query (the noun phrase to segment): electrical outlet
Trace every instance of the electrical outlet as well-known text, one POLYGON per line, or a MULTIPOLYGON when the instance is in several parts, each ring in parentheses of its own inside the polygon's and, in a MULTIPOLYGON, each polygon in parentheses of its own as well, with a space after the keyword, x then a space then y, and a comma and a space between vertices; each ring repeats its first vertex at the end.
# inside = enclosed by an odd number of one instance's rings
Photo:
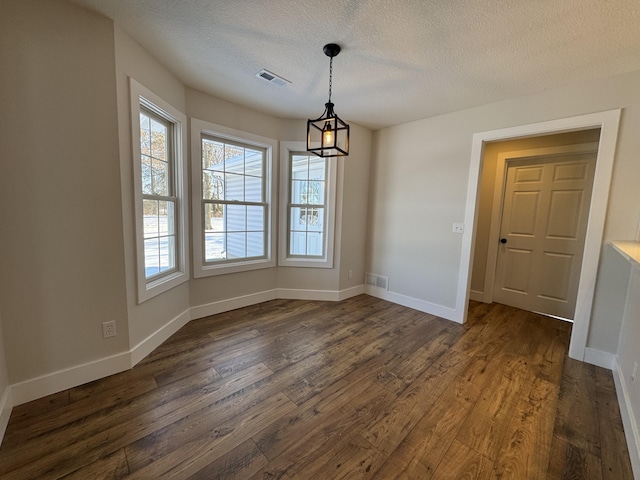
POLYGON ((464 233, 464 223, 453 223, 452 233, 460 234, 464 233))
POLYGON ((639 362, 635 361, 633 367, 633 369, 631 375, 631 382, 634 383, 636 379, 637 375, 638 367, 638 363, 639 362))
POLYGON ((352 279, 353 278, 353 274, 352 270, 349 270, 348 273, 348 279, 352 279))
POLYGON ((114 321, 108 321, 102 323, 103 334, 103 338, 115 337, 116 335, 116 322, 114 321))

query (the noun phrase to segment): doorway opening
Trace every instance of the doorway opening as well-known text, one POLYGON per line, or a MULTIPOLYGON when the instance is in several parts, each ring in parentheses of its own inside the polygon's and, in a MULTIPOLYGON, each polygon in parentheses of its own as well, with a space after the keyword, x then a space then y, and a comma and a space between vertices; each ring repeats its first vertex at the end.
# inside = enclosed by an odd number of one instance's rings
POLYGON ((498 302, 535 312, 573 320, 583 254, 594 170, 600 135, 600 128, 487 143, 485 147, 481 174, 474 255, 471 283, 471 298, 486 303, 498 302))
POLYGON ((569 357, 584 361, 588 336, 598 266, 602 247, 605 222, 617 139, 620 122, 621 109, 606 111, 477 133, 473 134, 465 216, 465 224, 474 227, 465 229, 463 236, 455 318, 462 323, 466 320, 471 287, 471 277, 476 238, 476 222, 478 218, 478 206, 480 202, 480 182, 485 148, 493 142, 521 139, 529 139, 548 135, 596 129, 600 129, 597 157, 582 264, 579 281, 574 319, 569 350, 569 357))

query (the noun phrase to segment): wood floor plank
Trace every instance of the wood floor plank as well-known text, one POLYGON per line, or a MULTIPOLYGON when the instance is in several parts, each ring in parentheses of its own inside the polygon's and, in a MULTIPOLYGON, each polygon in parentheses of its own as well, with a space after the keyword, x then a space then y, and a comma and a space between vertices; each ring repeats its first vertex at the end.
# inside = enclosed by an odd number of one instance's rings
POLYGON ((352 425, 360 419, 362 410, 367 412, 371 411, 379 401, 384 400, 386 392, 380 386, 365 380, 359 381, 353 380, 335 384, 316 398, 311 399, 254 436, 254 440, 263 453, 271 460, 295 448, 298 443, 312 435, 332 436, 345 425, 352 425))
POLYGON ((481 478, 633 480, 614 384, 610 372, 566 358, 571 324, 502 305, 470 302, 468 320, 464 326, 364 294, 339 302, 292 300, 275 300, 189 322, 133 369, 14 408, 0 451, 0 476, 3 480, 60 479, 179 479, 322 480, 366 478, 408 480, 481 478))
MULTIPOLYGON (((451 329, 445 328, 448 326, 436 325, 431 330, 428 337, 421 337, 417 335, 412 335, 412 338, 421 343, 411 354, 407 354, 404 358, 392 365, 386 365, 384 369, 379 372, 376 381, 398 395, 402 393, 407 387, 413 383, 418 376, 438 362, 442 356, 449 352, 452 354, 457 352, 450 350, 451 344, 455 342, 455 336, 451 334, 451 329)), ((463 355, 455 355, 455 358, 460 359, 463 355)))
POLYGON ((554 434, 577 447, 601 458, 600 429, 598 419, 597 394, 595 379, 595 367, 566 357, 564 366, 559 395, 556 426, 554 434))
POLYGON ((482 455, 492 460, 496 458, 522 391, 535 378, 521 357, 505 357, 505 365, 508 369, 501 375, 492 376, 478 401, 474 406, 472 413, 466 418, 457 435, 457 440, 482 455))
MULTIPOLYGON (((156 389, 157 385, 153 377, 138 378, 133 382, 124 382, 120 380, 111 384, 111 388, 92 388, 96 382, 91 382, 87 388, 88 392, 84 391, 76 395, 75 388, 67 392, 74 400, 65 407, 46 408, 30 423, 24 421, 15 429, 6 440, 16 445, 31 441, 37 442, 37 439, 48 433, 55 434, 55 432, 74 423, 80 423, 88 416, 95 413, 97 403, 104 409, 113 408, 124 399, 143 395, 156 389)), ((109 385, 112 376, 103 381, 109 385)))
POLYGON ((601 437, 601 452, 602 474, 603 480, 611 480, 632 478, 633 474, 619 409, 612 373, 602 368, 596 367, 596 384, 600 433, 601 437))
POLYGON ((216 459, 212 462, 189 477, 188 480, 244 480, 254 474, 255 472, 268 463, 268 461, 260 451, 252 440, 249 439, 242 443, 226 454, 216 459))
POLYGON ((318 472, 312 477, 306 478, 330 478, 336 480, 346 480, 369 479, 382 463, 386 457, 385 455, 360 436, 354 436, 349 442, 335 449, 333 458, 320 468, 318 472))
POLYGON ((284 394, 278 394, 261 403, 260 408, 254 409, 242 416, 237 417, 227 424, 223 425, 179 446, 162 457, 131 474, 128 478, 141 480, 154 479, 186 478, 196 474, 214 460, 228 453, 247 440, 253 435, 292 410, 296 407, 284 394))
POLYGON ((409 388, 405 389, 391 407, 381 412, 367 425, 362 436, 378 449, 383 451, 390 455, 440 397, 442 393, 450 384, 459 372, 469 364, 470 359, 462 354, 456 354, 461 360, 450 366, 427 370, 413 382, 409 388))
POLYGON ((494 470, 498 478, 511 479, 515 480, 525 478, 533 480, 546 478, 549 462, 556 410, 555 406, 559 390, 558 386, 541 379, 536 378, 531 386, 528 394, 521 397, 518 401, 507 430, 503 438, 501 447, 494 462, 494 470))
POLYGON ((421 479, 428 480, 432 478, 437 467, 453 442, 460 427, 479 397, 490 375, 487 367, 489 363, 485 359, 468 363, 465 367, 447 386, 432 408, 428 409, 419 421, 391 453, 385 462, 372 478, 381 480, 394 479, 421 479))
MULTIPOLYGON (((602 480, 602 466, 599 458, 567 442, 563 439, 554 435, 552 440, 549 466, 546 477, 549 480, 602 480)), ((633 480, 633 476, 629 477, 618 477, 622 480, 633 480)))
POLYGON ((458 441, 454 440, 442 459, 435 472, 433 478, 438 479, 478 480, 493 479, 493 463, 488 459, 469 447, 458 441))
POLYGON ((64 480, 84 480, 88 479, 97 480, 118 480, 126 478, 130 474, 128 466, 126 455, 122 448, 110 454, 100 458, 94 462, 79 469, 63 477, 64 480))
POLYGON ((46 473, 62 475, 75 470, 80 467, 129 444, 182 418, 192 412, 256 381, 263 376, 268 376, 271 372, 263 366, 250 372, 243 372, 242 376, 221 380, 219 385, 210 382, 206 374, 169 389, 157 390, 152 398, 140 396, 118 405, 117 408, 100 410, 88 421, 73 422, 67 428, 56 431, 53 435, 40 437, 36 440, 8 451, 0 466, 0 473, 11 470, 15 478, 38 478, 46 473), (77 455, 77 451, 84 451, 81 457, 77 455))

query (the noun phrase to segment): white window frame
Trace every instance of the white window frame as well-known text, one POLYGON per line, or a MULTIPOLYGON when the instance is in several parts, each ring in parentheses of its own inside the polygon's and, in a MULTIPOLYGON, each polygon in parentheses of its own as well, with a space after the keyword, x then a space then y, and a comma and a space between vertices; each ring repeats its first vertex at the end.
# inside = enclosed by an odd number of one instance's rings
POLYGON ((327 158, 326 181, 325 187, 326 193, 325 229, 323 242, 325 246, 323 257, 311 256, 306 257, 301 255, 289 256, 288 251, 290 232, 289 210, 291 189, 290 184, 290 168, 291 155, 295 153, 306 153, 306 142, 298 142, 282 141, 280 145, 280 205, 279 214, 280 218, 279 239, 279 251, 278 262, 279 266, 296 267, 329 268, 334 267, 334 259, 337 175, 337 161, 336 157, 327 158))
POLYGON ((188 191, 187 176, 187 134, 186 130, 187 116, 132 78, 130 79, 131 119, 133 162, 135 225, 136 249, 136 268, 138 303, 142 303, 189 280, 190 270, 188 255, 189 238, 188 231, 188 205, 185 197, 188 191), (142 181, 142 163, 140 141, 140 120, 141 106, 166 120, 173 125, 172 151, 173 159, 172 171, 174 195, 176 199, 176 259, 176 268, 147 280, 145 276, 143 202, 142 181))
POLYGON ((196 278, 239 272, 275 267, 275 242, 274 235, 276 231, 275 224, 274 193, 276 189, 276 180, 274 155, 277 150, 277 141, 275 140, 197 119, 191 117, 191 158, 193 249, 193 271, 196 278), (235 261, 224 260, 219 263, 206 262, 204 252, 203 228, 202 161, 202 136, 209 136, 240 143, 249 146, 265 149, 265 197, 267 216, 265 227, 266 240, 265 251, 265 258, 239 259, 235 261))

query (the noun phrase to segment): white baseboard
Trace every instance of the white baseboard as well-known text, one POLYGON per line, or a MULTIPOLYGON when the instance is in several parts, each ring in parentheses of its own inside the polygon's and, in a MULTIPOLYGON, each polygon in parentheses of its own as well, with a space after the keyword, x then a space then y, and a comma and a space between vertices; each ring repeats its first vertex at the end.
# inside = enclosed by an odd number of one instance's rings
POLYGON ((382 289, 367 284, 364 291, 369 295, 386 300, 411 308, 449 320, 453 321, 457 323, 463 323, 459 320, 459 316, 456 309, 435 304, 418 299, 382 289))
POLYGON ((329 301, 338 301, 339 297, 339 291, 319 290, 287 289, 277 289, 277 298, 286 299, 306 300, 329 301))
POLYGON ((360 295, 365 293, 365 286, 362 284, 357 286, 342 290, 338 292, 338 301, 342 301, 355 296, 360 295))
POLYGON ((480 302, 484 302, 484 293, 479 291, 471 290, 470 291, 470 299, 476 301, 480 302))
POLYGON ((164 325, 132 348, 130 352, 131 356, 131 362, 130 367, 133 367, 143 359, 186 324, 191 320, 191 310, 187 309, 164 325))
POLYGON ((278 290, 275 289, 242 296, 209 303, 201 306, 191 307, 191 318, 192 320, 222 313, 236 309, 276 299, 278 298, 278 290))
POLYGON ((277 298, 288 299, 310 300, 327 301, 340 301, 364 293, 364 284, 347 289, 338 291, 328 290, 313 290, 291 289, 283 289, 279 288, 277 291, 277 298))
POLYGON ((613 370, 616 364, 616 358, 615 354, 610 353, 587 347, 584 354, 584 362, 600 367, 608 369, 613 370))
POLYGON ((7 386, 0 399, 0 446, 3 438, 7 427, 12 409, 13 404, 12 397, 12 390, 11 386, 7 386))
POLYGON ((11 395, 13 405, 19 405, 55 393, 87 383, 131 368, 131 357, 129 352, 124 352, 107 357, 47 374, 11 385, 11 395))
POLYGON ((625 380, 618 367, 617 357, 614 363, 613 374, 625 435, 634 477, 640 480, 640 434, 636 417, 633 411, 628 389, 625 380))

